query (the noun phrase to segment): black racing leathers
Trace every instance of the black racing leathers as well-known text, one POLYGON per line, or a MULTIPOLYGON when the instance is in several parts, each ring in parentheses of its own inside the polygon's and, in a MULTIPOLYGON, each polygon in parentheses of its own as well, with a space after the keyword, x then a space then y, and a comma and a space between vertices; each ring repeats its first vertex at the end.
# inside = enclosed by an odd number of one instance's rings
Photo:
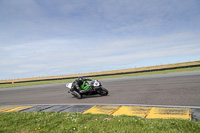
POLYGON ((72 84, 72 91, 76 90, 76 91, 80 92, 81 90, 80 86, 84 83, 76 79, 72 84))
MULTIPOLYGON (((87 91, 85 90, 81 90, 81 86, 85 80, 86 81, 93 81, 90 79, 84 79, 84 80, 83 82, 77 79, 72 83, 72 87, 71 91, 76 91, 80 93, 81 91, 81 93, 85 93, 87 91)), ((88 89, 88 91, 89 91, 89 90, 88 89)))

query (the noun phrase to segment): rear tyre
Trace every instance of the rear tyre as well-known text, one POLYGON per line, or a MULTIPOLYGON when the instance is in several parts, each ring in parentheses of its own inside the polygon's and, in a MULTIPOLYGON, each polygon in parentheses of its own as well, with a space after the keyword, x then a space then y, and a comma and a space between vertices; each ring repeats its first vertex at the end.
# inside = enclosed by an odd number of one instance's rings
POLYGON ((108 95, 108 90, 107 89, 102 87, 102 90, 98 93, 102 96, 104 96, 108 95))
POLYGON ((82 97, 82 95, 75 91, 74 90, 73 94, 76 98, 81 99, 82 97))

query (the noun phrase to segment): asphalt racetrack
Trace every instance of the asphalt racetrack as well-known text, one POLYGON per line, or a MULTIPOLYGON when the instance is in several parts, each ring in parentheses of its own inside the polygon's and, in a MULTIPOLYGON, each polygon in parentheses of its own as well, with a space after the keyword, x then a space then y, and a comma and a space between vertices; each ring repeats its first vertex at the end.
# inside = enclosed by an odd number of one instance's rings
POLYGON ((133 104, 156 105, 160 105, 183 106, 200 106, 200 71, 194 71, 190 72, 186 72, 165 74, 154 75, 140 76, 121 78, 107 79, 100 80, 105 88, 109 90, 109 96, 97 96, 99 95, 92 96, 88 96, 81 99, 77 99, 68 93, 64 83, 30 86, 23 87, 5 88, 0 88, 0 105, 13 105, 36 104, 133 104))

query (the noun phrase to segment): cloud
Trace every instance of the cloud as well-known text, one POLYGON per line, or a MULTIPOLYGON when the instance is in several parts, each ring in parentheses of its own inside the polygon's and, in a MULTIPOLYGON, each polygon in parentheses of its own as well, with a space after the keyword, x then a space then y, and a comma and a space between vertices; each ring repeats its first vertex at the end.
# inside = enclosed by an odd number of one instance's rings
POLYGON ((0 75, 0 79, 22 77, 28 77, 69 74, 125 68, 129 68, 133 64, 136 66, 142 66, 137 62, 149 62, 158 59, 153 65, 159 64, 160 58, 167 59, 171 57, 178 57, 182 58, 191 56, 192 59, 199 56, 200 50, 199 45, 200 11, 198 5, 199 1, 194 0, 190 1, 166 1, 152 0, 149 2, 143 0, 139 1, 125 0, 109 0, 105 1, 97 0, 78 1, 70 0, 52 0, 51 2, 47 0, 40 1, 36 0, 30 1, 12 1, 0 0, 0 18, 4 18, 0 22, 0 75))
POLYGON ((198 30, 192 27, 200 26, 199 21, 200 20, 199 15, 199 11, 196 1, 179 1, 174 2, 170 1, 165 1, 151 0, 151 2, 141 1, 108 1, 110 2, 105 1, 99 8, 100 8, 104 17, 110 21, 109 28, 114 32, 127 32, 127 34, 130 34, 130 32, 136 33, 141 35, 146 33, 147 32, 153 34, 156 32, 160 34, 171 32, 176 32, 184 29, 188 30, 188 29, 192 28, 192 30, 198 30), (192 8, 193 10, 190 9, 192 8))
POLYGON ((161 57, 176 56, 182 56, 187 55, 198 54, 200 51, 198 40, 188 40, 186 38, 190 39, 190 36, 197 37, 197 35, 186 34, 176 34, 168 36, 164 36, 159 38, 150 38, 120 39, 116 39, 104 42, 97 47, 90 42, 90 47, 82 47, 81 40, 78 41, 74 40, 45 40, 37 42, 32 42, 25 44, 4 47, 4 52, 11 56, 6 58, 7 60, 2 60, 1 66, 14 65, 18 66, 21 69, 28 69, 32 71, 38 70, 38 68, 43 68, 38 66, 43 66, 44 70, 47 66, 49 69, 60 68, 72 68, 87 67, 88 65, 91 67, 95 67, 99 65, 104 66, 109 65, 113 65, 128 64, 131 62, 135 62, 139 60, 161 57), (6 61, 10 59, 10 63, 6 61))

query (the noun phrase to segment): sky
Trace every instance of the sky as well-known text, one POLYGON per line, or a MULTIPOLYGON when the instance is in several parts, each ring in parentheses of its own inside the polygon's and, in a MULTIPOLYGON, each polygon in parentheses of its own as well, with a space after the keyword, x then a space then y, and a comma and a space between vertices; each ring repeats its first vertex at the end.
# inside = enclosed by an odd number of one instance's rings
POLYGON ((105 0, 13 0, 0 0, 0 80, 39 77, 54 76, 95 72, 150 66, 193 61, 200 61, 200 1, 198 0, 105 0))

